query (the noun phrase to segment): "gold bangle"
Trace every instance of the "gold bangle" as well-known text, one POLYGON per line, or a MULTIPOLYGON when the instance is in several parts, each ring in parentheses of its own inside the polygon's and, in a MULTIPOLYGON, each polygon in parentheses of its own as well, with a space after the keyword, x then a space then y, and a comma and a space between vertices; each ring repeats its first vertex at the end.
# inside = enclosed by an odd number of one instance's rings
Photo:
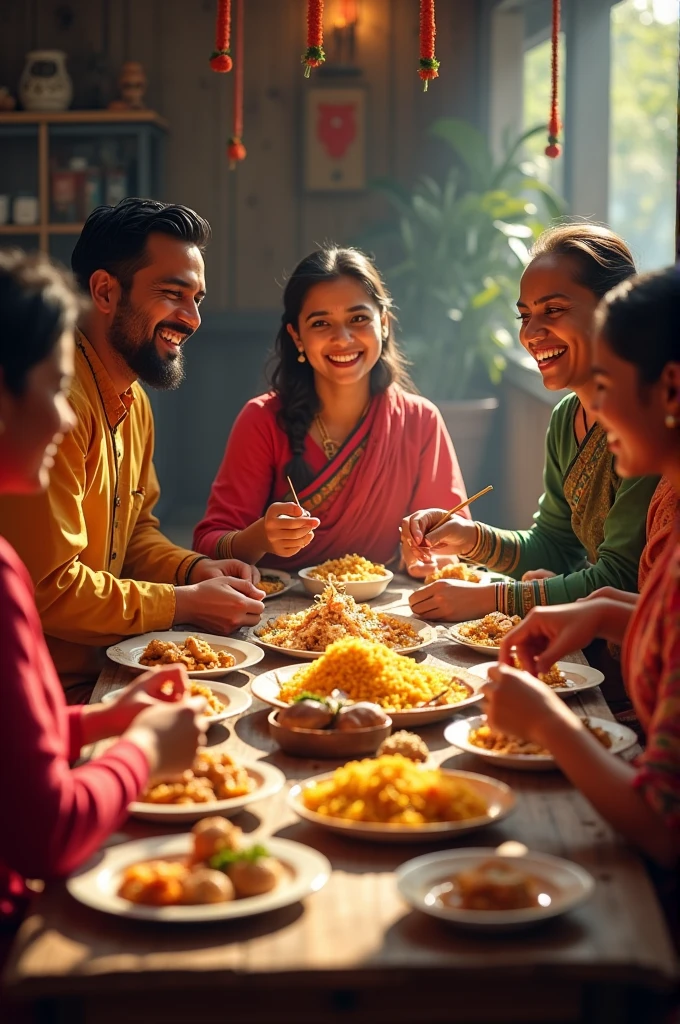
POLYGON ((481 534, 481 530, 478 523, 475 520, 474 524, 475 530, 475 541, 469 551, 464 552, 460 552, 460 556, 469 560, 476 554, 480 546, 481 534))
POLYGON ((235 537, 240 531, 234 530, 225 534, 220 540, 217 545, 218 551, 218 555, 222 558, 227 559, 231 559, 234 557, 233 552, 233 541, 235 537))

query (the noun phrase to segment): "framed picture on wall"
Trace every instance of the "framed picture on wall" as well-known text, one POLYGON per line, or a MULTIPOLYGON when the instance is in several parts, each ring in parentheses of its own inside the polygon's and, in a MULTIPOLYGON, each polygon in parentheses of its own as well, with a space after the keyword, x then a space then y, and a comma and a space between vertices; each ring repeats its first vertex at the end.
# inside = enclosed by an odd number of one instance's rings
POLYGON ((305 129, 304 138, 304 188, 310 192, 348 192, 361 191, 366 188, 366 91, 361 88, 313 88, 306 89, 305 129))

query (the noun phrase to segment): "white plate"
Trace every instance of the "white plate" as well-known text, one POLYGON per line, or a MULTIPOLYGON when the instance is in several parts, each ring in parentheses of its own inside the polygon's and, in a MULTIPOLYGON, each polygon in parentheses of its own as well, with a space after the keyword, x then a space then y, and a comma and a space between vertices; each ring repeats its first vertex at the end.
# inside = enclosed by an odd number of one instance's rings
POLYGON ((498 859, 514 861, 520 869, 546 883, 551 901, 549 905, 516 910, 494 911, 474 911, 445 905, 438 900, 436 889, 453 875, 477 867, 483 862, 499 857, 493 848, 465 848, 438 852, 413 859, 400 866, 396 872, 398 891, 410 906, 427 914, 469 929, 480 931, 514 929, 537 923, 563 914, 581 904, 593 894, 595 883, 593 877, 579 865, 558 857, 529 851, 523 857, 503 857, 498 859))
POLYGON ((265 799, 279 792, 285 783, 285 776, 278 768, 263 761, 242 764, 257 787, 245 795, 208 803, 192 804, 157 804, 137 801, 128 805, 128 814, 138 819, 171 825, 188 822, 193 822, 207 816, 217 815, 228 816, 255 802, 265 799))
POLYGON ((181 643, 191 636, 204 640, 215 650, 228 652, 235 658, 235 664, 227 668, 218 668, 205 671, 193 671, 188 673, 191 678, 199 680, 218 679, 231 672, 248 668, 258 663, 264 656, 260 648, 244 641, 197 631, 164 631, 166 632, 148 633, 130 638, 108 648, 107 656, 113 661, 135 671, 146 671, 149 667, 140 664, 140 659, 146 647, 151 640, 156 639, 167 642, 181 643))
MULTIPOLYGON (((205 684, 215 695, 221 701, 226 705, 225 710, 216 715, 209 715, 209 724, 215 724, 236 716, 247 710, 253 701, 245 688, 240 688, 211 680, 205 684)), ((108 692, 102 699, 102 703, 110 703, 118 696, 122 688, 108 692)), ((203 673, 193 673, 191 677, 197 680, 196 676, 206 675, 203 673)))
MULTIPOLYGON (((602 672, 590 666, 571 662, 561 661, 556 664, 567 677, 567 686, 550 687, 554 693, 563 696, 567 696, 596 687, 605 679, 602 672)), ((486 681, 489 668, 496 666, 498 662, 487 662, 470 667, 469 671, 486 681)))
POLYGON ((275 577, 280 580, 284 585, 283 589, 269 595, 265 596, 264 601, 272 600, 282 595, 295 586, 296 580, 288 573, 281 570, 266 568, 263 567, 259 570, 262 577, 275 577))
MULTIPOLYGON (((344 587, 345 593, 353 597, 360 603, 373 599, 383 593, 393 578, 393 573, 385 568, 385 574, 370 580, 362 581, 340 581, 344 587)), ((311 594, 321 594, 328 584, 327 580, 316 579, 310 575, 317 566, 313 566, 297 571, 306 591, 311 594)))
MULTIPOLYGON (((331 867, 327 859, 316 851, 293 841, 276 838, 259 838, 271 854, 282 862, 289 872, 288 878, 281 881, 274 890, 263 895, 216 904, 155 907, 132 903, 117 895, 124 869, 136 863, 152 859, 185 857, 192 848, 192 837, 188 834, 153 837, 125 843, 105 849, 66 882, 67 889, 76 900, 95 909, 122 917, 167 923, 204 922, 251 916, 293 904, 323 887, 330 877, 331 867)), ((249 842, 259 841, 252 833, 248 838, 249 842)))
POLYGON ((446 836, 464 834, 499 821, 515 808, 515 795, 510 787, 494 779, 479 774, 456 770, 441 769, 443 774, 465 780, 480 794, 487 804, 487 814, 478 818, 455 821, 430 823, 416 826, 355 821, 318 814, 305 806, 302 799, 302 790, 332 777, 333 771, 306 780, 291 789, 288 796, 289 805, 301 817, 320 827, 343 834, 351 838, 401 843, 413 843, 437 841, 446 836))
MULTIPOLYGON (((486 723, 486 716, 476 716, 453 722, 445 730, 444 737, 448 743, 462 750, 488 760, 499 766, 526 771, 543 771, 560 770, 552 755, 502 754, 481 748, 469 742, 469 732, 486 723)), ((603 728, 612 738, 612 745, 609 749, 610 754, 620 754, 636 744, 637 737, 633 730, 616 722, 589 716, 587 721, 593 726, 603 728)))
MULTIPOLYGON (((399 711, 387 711, 395 728, 424 726, 449 717, 462 707, 476 703, 482 699, 481 688, 485 683, 480 679, 474 694, 457 703, 399 711)), ((275 670, 271 670, 254 677, 251 682, 251 690, 254 696, 273 707, 283 708, 289 706, 278 697, 281 684, 288 681, 298 670, 307 666, 303 663, 290 665, 275 670)), ((474 687, 474 683, 470 679, 469 684, 474 687)), ((456 670, 452 668, 452 676, 456 670)))
MULTIPOLYGON (((408 624, 419 634, 420 642, 412 647, 404 648, 393 648, 397 653, 407 655, 414 653, 430 644, 437 639, 436 629, 424 621, 408 616, 398 615, 387 612, 394 619, 408 624)), ((267 643, 262 640, 256 635, 256 630, 263 628, 268 619, 255 627, 251 627, 248 631, 248 635, 255 643, 259 644, 268 651, 302 660, 314 660, 320 657, 325 651, 310 651, 290 649, 267 643)))

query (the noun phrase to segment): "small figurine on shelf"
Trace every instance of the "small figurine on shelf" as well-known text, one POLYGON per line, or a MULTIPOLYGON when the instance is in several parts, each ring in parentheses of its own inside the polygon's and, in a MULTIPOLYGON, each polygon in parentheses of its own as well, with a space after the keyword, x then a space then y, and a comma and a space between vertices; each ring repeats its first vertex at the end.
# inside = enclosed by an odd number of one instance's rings
POLYGON ((10 94, 9 90, 5 85, 0 88, 0 111, 1 113, 13 111, 16 106, 16 99, 10 94))
POLYGON ((142 64, 138 62, 129 61, 123 64, 117 82, 121 98, 111 101, 108 109, 119 111, 145 109, 144 97, 147 84, 146 76, 142 64))

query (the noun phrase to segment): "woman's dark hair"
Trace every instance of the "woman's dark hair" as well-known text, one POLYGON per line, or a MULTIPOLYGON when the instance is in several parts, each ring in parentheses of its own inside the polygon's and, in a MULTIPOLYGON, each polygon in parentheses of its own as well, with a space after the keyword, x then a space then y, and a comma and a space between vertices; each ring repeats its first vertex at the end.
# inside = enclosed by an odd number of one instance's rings
POLYGON ((383 393, 392 382, 408 390, 414 390, 406 371, 406 362, 396 343, 393 332, 395 318, 392 312, 392 300, 378 271, 370 258, 359 249, 338 247, 330 244, 321 247, 303 259, 297 266, 288 280, 283 294, 284 310, 276 339, 269 377, 273 391, 280 397, 281 405, 278 419, 290 442, 292 457, 285 470, 298 490, 307 486, 314 476, 304 457, 305 437, 319 409, 319 400, 315 390, 313 369, 308 362, 298 363, 298 350, 287 329, 290 324, 297 332, 300 313, 308 291, 316 285, 347 277, 353 278, 361 284, 382 315, 387 314, 388 332, 383 341, 382 353, 370 376, 371 394, 383 393))
POLYGON ((597 312, 596 324, 600 334, 618 357, 634 365, 637 369, 642 383, 651 384, 659 380, 665 366, 670 362, 680 362, 680 267, 670 267, 663 270, 647 273, 631 279, 613 289, 606 295, 597 312))
POLYGON ((42 254, 30 254, 16 250, 0 250, 0 367, 5 385, 13 394, 20 396, 24 391, 27 374, 38 364, 45 360, 64 333, 74 329, 82 302, 71 275, 42 254))
POLYGON ((569 223, 555 226, 544 231, 535 242, 530 253, 532 260, 549 255, 567 256, 571 259, 576 269, 575 281, 601 298, 612 288, 636 273, 633 256, 623 239, 606 227, 588 223, 569 223))
POLYGON ((179 205, 172 205, 149 199, 126 198, 115 206, 99 206, 92 212, 85 223, 71 258, 71 267, 81 287, 88 295, 90 278, 95 271, 103 269, 118 278, 124 290, 129 290, 135 273, 149 262, 146 249, 148 236, 152 233, 161 233, 197 246, 202 253, 210 241, 211 231, 209 223, 189 208, 179 205))

